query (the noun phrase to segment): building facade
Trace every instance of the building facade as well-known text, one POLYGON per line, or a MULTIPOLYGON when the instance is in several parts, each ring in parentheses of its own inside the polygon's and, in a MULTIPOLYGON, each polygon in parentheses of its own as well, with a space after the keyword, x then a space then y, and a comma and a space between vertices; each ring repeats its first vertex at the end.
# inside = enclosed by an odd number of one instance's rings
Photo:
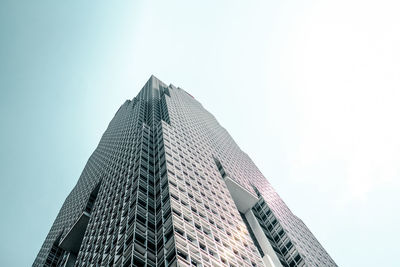
POLYGON ((237 266, 337 266, 332 259, 301 220, 291 212, 248 156, 241 150, 228 133, 203 106, 185 91, 172 85, 168 86, 152 76, 137 96, 131 101, 126 101, 117 112, 102 137, 98 146, 89 159, 76 185, 66 199, 32 266, 237 266))

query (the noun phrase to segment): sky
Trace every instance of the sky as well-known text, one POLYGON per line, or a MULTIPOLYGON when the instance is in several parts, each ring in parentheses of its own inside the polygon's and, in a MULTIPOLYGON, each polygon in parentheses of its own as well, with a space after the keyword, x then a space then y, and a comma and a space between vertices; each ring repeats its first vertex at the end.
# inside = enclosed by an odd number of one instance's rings
POLYGON ((399 207, 400 197, 400 30, 400 4, 395 0, 279 1, 262 0, 236 1, 21 1, 2 0, 0 6, 0 194, 1 221, 0 266, 28 266, 32 264, 64 200, 77 181, 89 157, 116 111, 125 100, 134 98, 152 73, 164 82, 185 89, 207 108, 229 132, 240 146, 253 160, 293 212, 302 219, 339 266, 398 266, 400 223, 399 207))

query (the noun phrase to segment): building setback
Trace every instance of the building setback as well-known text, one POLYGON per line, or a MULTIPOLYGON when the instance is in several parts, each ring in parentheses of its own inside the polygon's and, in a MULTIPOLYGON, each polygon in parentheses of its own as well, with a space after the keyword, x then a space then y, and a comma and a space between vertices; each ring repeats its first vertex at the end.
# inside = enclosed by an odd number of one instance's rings
POLYGON ((152 76, 137 96, 131 101, 127 100, 119 109, 103 135, 98 146, 89 159, 76 185, 66 199, 32 266, 237 266, 337 266, 332 259, 301 220, 291 212, 248 156, 238 146, 229 134, 201 104, 185 91, 172 85, 168 86, 152 76))

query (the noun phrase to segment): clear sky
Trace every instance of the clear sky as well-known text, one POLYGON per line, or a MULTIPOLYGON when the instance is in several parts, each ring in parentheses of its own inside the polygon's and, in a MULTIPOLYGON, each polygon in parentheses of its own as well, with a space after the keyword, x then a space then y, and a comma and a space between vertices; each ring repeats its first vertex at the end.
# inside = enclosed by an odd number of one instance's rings
POLYGON ((33 1, 2 0, 0 4, 0 197, 1 219, 0 266, 30 266, 38 252, 64 200, 74 185, 112 117, 123 102, 134 97, 152 73, 166 83, 182 87, 202 103, 231 134, 243 150, 247 152, 295 214, 302 218, 336 262, 341 266, 398 266, 400 217, 398 205, 400 201, 400 90, 400 6, 396 0, 276 1, 33 1))

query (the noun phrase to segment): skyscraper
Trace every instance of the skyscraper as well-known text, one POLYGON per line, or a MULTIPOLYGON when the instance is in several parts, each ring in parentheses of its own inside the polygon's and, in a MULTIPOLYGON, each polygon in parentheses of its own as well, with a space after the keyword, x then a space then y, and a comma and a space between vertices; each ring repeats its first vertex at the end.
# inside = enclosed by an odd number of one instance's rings
POLYGON ((137 96, 131 101, 127 100, 119 109, 102 137, 98 146, 89 159, 76 185, 66 199, 32 266, 35 266, 255 266, 337 266, 302 221, 291 212, 248 156, 241 150, 228 133, 203 106, 185 91, 172 85, 168 86, 152 76, 137 96))

